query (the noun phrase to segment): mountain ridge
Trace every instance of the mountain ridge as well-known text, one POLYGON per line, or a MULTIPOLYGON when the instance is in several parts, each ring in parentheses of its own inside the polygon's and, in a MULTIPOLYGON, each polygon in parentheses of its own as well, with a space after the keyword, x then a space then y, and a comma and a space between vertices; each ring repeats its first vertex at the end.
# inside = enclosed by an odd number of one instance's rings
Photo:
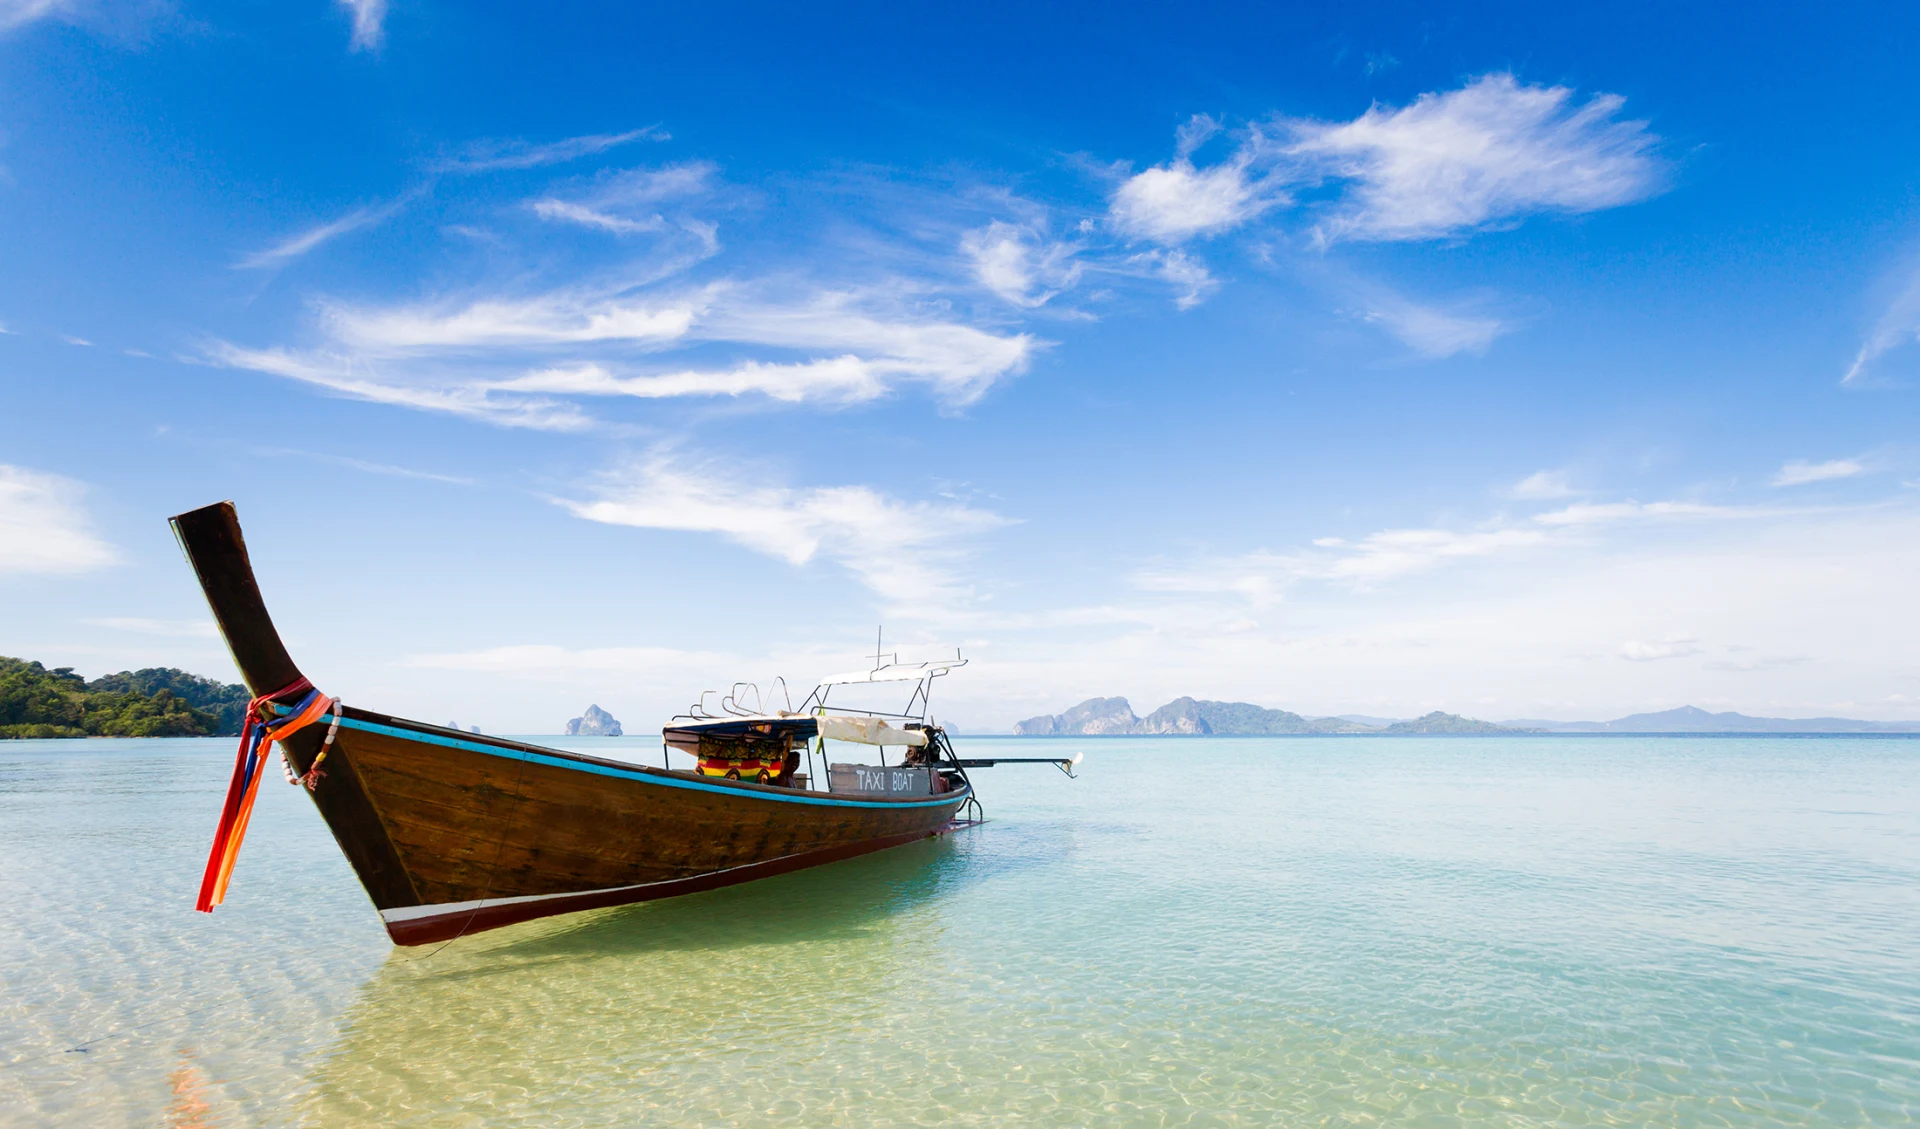
POLYGON ((1689 705, 1663 711, 1638 713, 1605 722, 1577 721, 1514 720, 1502 723, 1509 726, 1524 724, 1554 732, 1739 733, 1743 732, 1764 733, 1887 733, 1920 732, 1920 722, 1880 722, 1834 717, 1803 718, 1799 719, 1758 717, 1730 711, 1714 713, 1689 705))
POLYGON ((1090 698, 1057 715, 1041 715, 1015 723, 1014 734, 1030 736, 1066 736, 1161 735, 1218 736, 1365 734, 1501 733, 1518 732, 1496 724, 1435 711, 1419 719, 1396 721, 1384 726, 1370 726, 1345 717, 1311 718, 1289 711, 1259 706, 1251 703, 1204 700, 1183 696, 1156 709, 1143 719, 1135 714, 1126 697, 1090 698))
POLYGON ((1505 734, 1584 733, 1920 733, 1920 722, 1879 722, 1833 717, 1797 719, 1758 717, 1730 711, 1714 713, 1691 706, 1632 714, 1606 722, 1521 719, 1490 722, 1434 711, 1418 719, 1394 719, 1361 715, 1315 717, 1244 702, 1227 702, 1181 697, 1139 718, 1125 697, 1089 698, 1059 715, 1041 715, 1015 723, 1014 735, 1037 736, 1181 735, 1199 736, 1345 734, 1409 735, 1459 733, 1505 734))

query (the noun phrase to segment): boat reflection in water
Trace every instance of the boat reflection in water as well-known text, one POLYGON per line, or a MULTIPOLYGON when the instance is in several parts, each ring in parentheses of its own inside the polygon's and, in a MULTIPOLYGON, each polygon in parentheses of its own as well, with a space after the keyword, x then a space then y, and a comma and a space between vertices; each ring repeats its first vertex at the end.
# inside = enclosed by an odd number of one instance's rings
POLYGON ((398 949, 362 989, 337 1043, 318 1057, 298 1110, 300 1123, 318 1125, 542 1124, 557 1108, 588 1124, 641 1124, 660 1114, 679 1124, 724 1124, 795 1098, 790 1070, 803 1068, 826 1036, 864 1030, 885 1041, 885 1017, 904 1007, 938 1006, 947 896, 979 876, 966 843, 945 837, 821 868, 689 897, 523 924, 439 949, 398 949))

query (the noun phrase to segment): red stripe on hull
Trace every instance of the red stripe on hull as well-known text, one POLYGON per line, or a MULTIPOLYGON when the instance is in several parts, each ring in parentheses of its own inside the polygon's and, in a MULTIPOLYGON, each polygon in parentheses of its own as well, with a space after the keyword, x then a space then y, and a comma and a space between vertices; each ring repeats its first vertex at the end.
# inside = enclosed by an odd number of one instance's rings
POLYGON ((447 914, 387 923, 386 928, 393 943, 407 947, 428 944, 541 918, 685 895, 724 887, 835 862, 924 839, 934 838, 977 821, 953 820, 934 830, 913 832, 812 851, 689 878, 663 881, 629 889, 602 891, 454 911, 447 914))

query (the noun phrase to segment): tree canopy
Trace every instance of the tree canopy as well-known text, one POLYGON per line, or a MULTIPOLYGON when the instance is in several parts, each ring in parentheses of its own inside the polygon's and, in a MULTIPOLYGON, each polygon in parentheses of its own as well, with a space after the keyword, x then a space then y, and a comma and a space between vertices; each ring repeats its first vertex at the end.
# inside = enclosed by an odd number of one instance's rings
POLYGON ((48 669, 38 662, 0 656, 0 738, 82 737, 87 736, 150 737, 237 735, 249 696, 244 686, 225 684, 169 667, 120 672, 88 681, 68 667, 48 669))

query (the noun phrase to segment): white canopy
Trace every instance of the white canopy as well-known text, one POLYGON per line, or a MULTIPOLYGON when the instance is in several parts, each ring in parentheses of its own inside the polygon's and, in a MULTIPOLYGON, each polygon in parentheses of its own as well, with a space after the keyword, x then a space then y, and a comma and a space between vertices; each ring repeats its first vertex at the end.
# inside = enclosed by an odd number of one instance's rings
POLYGON ((815 717, 820 737, 877 746, 925 746, 928 741, 925 731, 894 728, 886 719, 875 717, 819 714, 815 717))

